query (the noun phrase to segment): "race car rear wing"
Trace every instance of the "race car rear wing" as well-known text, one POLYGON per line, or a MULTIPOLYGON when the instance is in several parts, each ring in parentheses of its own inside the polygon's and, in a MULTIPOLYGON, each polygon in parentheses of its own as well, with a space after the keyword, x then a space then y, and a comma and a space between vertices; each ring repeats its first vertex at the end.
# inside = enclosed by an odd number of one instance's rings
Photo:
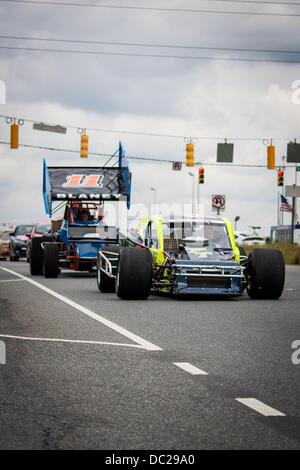
POLYGON ((95 202, 99 201, 116 200, 123 198, 127 199, 127 207, 130 208, 131 184, 132 174, 131 174, 127 157, 121 142, 119 142, 119 146, 118 167, 48 167, 45 160, 43 162, 43 196, 46 213, 52 216, 52 201, 66 201, 79 200, 87 202, 91 201, 95 202))

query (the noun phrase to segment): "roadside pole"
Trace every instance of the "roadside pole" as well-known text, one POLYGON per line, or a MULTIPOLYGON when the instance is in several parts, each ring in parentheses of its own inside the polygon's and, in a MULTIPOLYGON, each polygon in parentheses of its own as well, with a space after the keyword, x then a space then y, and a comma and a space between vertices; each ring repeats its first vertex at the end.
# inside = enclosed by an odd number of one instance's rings
MULTIPOLYGON (((292 199, 292 219, 291 223, 292 225, 291 240, 292 245, 294 242, 294 237, 295 223, 295 219, 297 208, 297 201, 295 196, 293 196, 292 199)), ((297 164, 295 164, 295 187, 297 187, 297 164)))

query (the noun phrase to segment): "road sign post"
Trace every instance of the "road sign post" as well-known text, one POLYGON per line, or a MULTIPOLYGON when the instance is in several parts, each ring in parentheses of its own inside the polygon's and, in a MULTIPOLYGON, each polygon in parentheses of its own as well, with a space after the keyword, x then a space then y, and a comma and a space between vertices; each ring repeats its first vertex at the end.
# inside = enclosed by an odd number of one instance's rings
POLYGON ((225 206, 226 196, 224 195, 218 195, 214 194, 216 195, 212 195, 212 209, 215 213, 216 211, 218 216, 220 213, 220 211, 224 211, 225 210, 225 206))

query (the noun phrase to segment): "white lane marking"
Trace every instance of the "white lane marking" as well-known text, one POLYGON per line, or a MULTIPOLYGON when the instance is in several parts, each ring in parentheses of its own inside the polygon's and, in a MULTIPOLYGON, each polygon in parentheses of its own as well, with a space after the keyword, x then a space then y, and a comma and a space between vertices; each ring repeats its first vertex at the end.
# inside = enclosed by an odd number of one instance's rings
POLYGON ((0 283, 9 282, 17 282, 24 281, 24 279, 9 279, 7 280, 0 280, 0 283))
POLYGON ((273 408, 254 398, 236 398, 236 400, 252 409, 265 416, 286 416, 285 414, 273 408))
POLYGON ((50 338, 28 337, 9 335, 4 334, 0 334, 0 337, 4 338, 13 339, 27 340, 32 341, 37 341, 56 342, 75 343, 92 344, 99 345, 97 344, 105 345, 122 346, 126 347, 139 348, 144 348, 142 346, 135 344, 128 344, 120 343, 106 342, 87 340, 74 340, 68 339, 50 338))
POLYGON ((6 268, 1 267, 1 269, 9 273, 13 274, 37 287, 58 299, 83 313, 106 326, 140 345, 144 349, 154 351, 162 350, 163 349, 151 343, 120 326, 86 308, 62 295, 35 281, 18 273, 13 271, 6 268))
POLYGON ((185 362, 184 362, 173 363, 180 368, 193 375, 208 375, 208 373, 196 367, 189 363, 185 362))

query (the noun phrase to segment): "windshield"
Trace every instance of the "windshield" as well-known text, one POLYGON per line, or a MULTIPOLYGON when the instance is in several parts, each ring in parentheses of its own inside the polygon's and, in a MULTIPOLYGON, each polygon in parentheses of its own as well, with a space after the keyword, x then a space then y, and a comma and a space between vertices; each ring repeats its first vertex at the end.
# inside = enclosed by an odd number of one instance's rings
POLYGON ((51 227, 50 224, 38 224, 36 227, 36 232, 37 234, 41 234, 48 233, 49 232, 51 227))
POLYGON ((33 228, 33 225, 28 225, 30 226, 21 225, 23 226, 18 226, 16 230, 15 235, 25 235, 27 233, 31 233, 33 228))
POLYGON ((208 246, 215 248, 232 249, 226 226, 225 224, 204 222, 202 221, 187 221, 183 222, 179 222, 173 222, 163 223, 163 229, 164 239, 171 238, 178 239, 185 247, 199 247, 208 246))
POLYGON ((9 240, 9 232, 3 232, 2 236, 1 234, 1 239, 4 240, 9 240))

